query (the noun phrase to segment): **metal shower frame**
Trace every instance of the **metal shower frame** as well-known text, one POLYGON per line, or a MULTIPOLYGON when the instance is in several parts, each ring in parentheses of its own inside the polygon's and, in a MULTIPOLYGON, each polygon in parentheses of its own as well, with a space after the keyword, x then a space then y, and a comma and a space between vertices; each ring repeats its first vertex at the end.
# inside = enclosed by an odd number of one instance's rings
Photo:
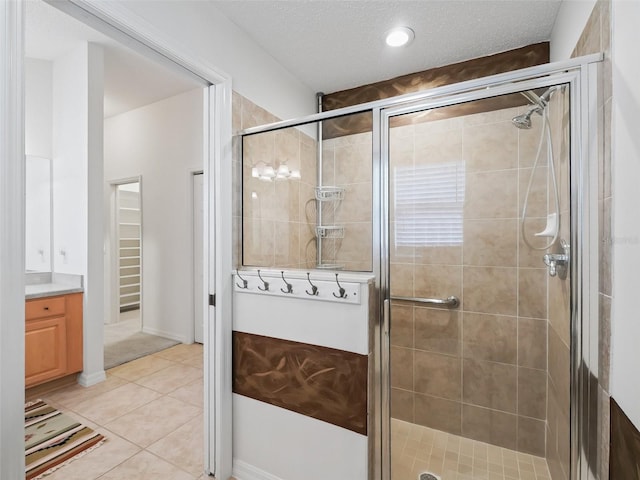
MULTIPOLYGON (((372 262, 378 300, 372 306, 371 364, 373 383, 370 387, 369 430, 370 462, 368 480, 391 480, 390 457, 389 311, 390 305, 389 274, 389 198, 388 192, 389 168, 389 120, 396 116, 560 84, 569 85, 570 115, 570 206, 571 228, 570 242, 573 260, 570 267, 571 277, 571 480, 584 480, 596 478, 598 443, 596 424, 598 420, 597 396, 598 366, 598 212, 597 195, 598 155, 602 140, 599 124, 598 100, 602 97, 599 75, 603 54, 594 54, 565 61, 541 65, 400 96, 320 113, 252 128, 237 133, 241 137, 303 125, 339 117, 371 111, 373 118, 373 143, 372 262)), ((242 142, 238 142, 241 156, 242 142)))

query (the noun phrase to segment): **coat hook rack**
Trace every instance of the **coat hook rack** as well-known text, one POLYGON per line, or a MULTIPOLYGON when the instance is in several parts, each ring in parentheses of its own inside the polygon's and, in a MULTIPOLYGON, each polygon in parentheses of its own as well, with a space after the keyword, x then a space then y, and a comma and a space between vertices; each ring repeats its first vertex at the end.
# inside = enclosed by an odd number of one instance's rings
POLYGON ((305 290, 308 295, 313 296, 317 296, 318 294, 318 287, 313 284, 310 279, 310 274, 311 273, 307 272, 307 279, 309 283, 311 286, 311 292, 308 291, 310 290, 305 290))
POLYGON ((336 279, 336 282, 339 288, 339 295, 336 295, 335 291, 334 293, 333 291, 333 296, 337 298, 347 298, 346 295, 346 290, 340 285, 338 277, 340 275, 336 273, 335 275, 336 279))
POLYGON ((259 290, 264 291, 269 291, 269 282, 265 281, 262 277, 259 269, 258 268, 257 273, 259 278, 263 283, 264 286, 263 287, 259 286, 258 287, 259 290))
POLYGON ((247 289, 248 287, 248 281, 241 276, 238 270, 236 270, 236 273, 238 277, 242 281, 242 285, 236 282, 237 287, 243 289, 247 289))
POLYGON ((344 304, 360 305, 367 297, 363 293, 363 289, 369 289, 371 284, 371 278, 342 272, 325 272, 285 270, 276 270, 261 266, 260 269, 234 270, 232 282, 234 293, 246 299, 247 295, 252 296, 258 302, 266 302, 278 309, 277 299, 288 303, 293 300, 307 304, 312 307, 317 302, 330 302, 344 304))
POLYGON ((284 276, 284 271, 281 271, 282 280, 283 280, 285 284, 287 289, 285 290, 281 288, 282 293, 293 294, 293 285, 286 280, 284 276))

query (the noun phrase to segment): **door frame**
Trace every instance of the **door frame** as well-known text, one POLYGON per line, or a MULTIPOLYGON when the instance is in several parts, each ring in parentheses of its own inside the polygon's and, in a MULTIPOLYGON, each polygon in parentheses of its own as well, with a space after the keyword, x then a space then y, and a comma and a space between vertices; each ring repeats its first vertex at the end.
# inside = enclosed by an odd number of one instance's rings
POLYGON ((142 216, 142 175, 114 180, 109 181, 108 203, 109 207, 108 229, 105 236, 109 239, 108 255, 105 267, 105 276, 108 283, 108 294, 104 304, 109 306, 108 313, 109 311, 110 324, 117 323, 119 320, 120 307, 119 302, 119 241, 118 208, 118 197, 117 188, 121 185, 138 182, 140 191, 140 251, 141 255, 140 264, 140 276, 141 280, 140 289, 140 309, 141 331, 143 323, 143 305, 142 301, 143 295, 143 269, 142 246, 143 231, 142 216))
POLYGON ((524 77, 514 72, 514 78, 509 78, 508 74, 486 78, 473 89, 451 87, 448 92, 405 105, 374 108, 374 150, 379 147, 379 155, 374 156, 374 185, 379 185, 378 198, 374 204, 374 211, 379 211, 378 223, 379 241, 374 241, 374 248, 380 256, 380 270, 376 275, 380 293, 381 329, 380 346, 378 350, 380 370, 379 408, 375 413, 380 418, 381 480, 391 480, 390 393, 391 389, 390 354, 390 292, 389 165, 390 121, 392 117, 439 108, 506 94, 563 84, 569 85, 571 118, 570 129, 570 272, 571 277, 570 314, 571 329, 570 388, 570 476, 571 480, 589 479, 596 464, 598 439, 593 430, 598 414, 598 399, 592 392, 597 389, 598 373, 598 201, 597 193, 598 157, 600 138, 597 102, 600 90, 598 84, 598 59, 559 71, 553 65, 539 67, 535 75, 524 77), (375 128, 379 126, 379 134, 375 135, 375 128))
MULTIPOLYGON (((197 293, 195 288, 196 284, 195 278, 196 252, 197 251, 195 243, 196 238, 195 234, 196 216, 196 202, 195 193, 196 189, 195 184, 196 177, 201 175, 203 184, 202 187, 203 191, 202 196, 204 201, 205 178, 203 169, 189 169, 188 176, 190 199, 191 227, 190 230, 190 244, 192 245, 191 274, 191 280, 193 295, 193 307, 191 313, 192 320, 188 336, 189 341, 196 341, 196 328, 195 324, 196 318, 196 303, 198 299, 197 293)), ((203 278, 203 288, 200 294, 200 300, 203 306, 203 317, 207 310, 203 305, 208 304, 206 297, 207 295, 206 283, 203 278)), ((202 259, 206 254, 206 246, 203 241, 202 248, 202 259)), ((204 230, 204 218, 203 221, 203 232, 204 230)), ((203 318, 203 325, 205 319, 207 318, 203 318)))
MULTIPOLYGON (((205 223, 208 293, 216 296, 217 307, 210 306, 207 310, 208 320, 205 324, 204 369, 205 471, 227 479, 232 472, 231 349, 231 286, 232 218, 231 103, 232 93, 230 76, 195 56, 168 35, 116 2, 93 2, 89 0, 43 0, 62 11, 143 54, 188 74, 203 83, 204 129, 203 143, 206 207, 205 223)), ((16 320, 0 323, 0 381, 3 393, 0 398, 0 478, 20 478, 24 473, 23 416, 24 400, 24 362, 16 362, 15 358, 24 358, 24 51, 25 0, 16 0, 9 2, 0 2, 0 58, 3 68, 0 78, 0 150, 3 160, 0 164, 0 204, 2 228, 0 238, 2 269, 0 273, 0 311, 3 319, 10 318, 16 320)), ((90 379, 102 379, 105 372, 95 372, 90 379)), ((91 212, 103 219, 103 202, 100 212, 91 212)), ((90 251, 89 255, 102 255, 102 251, 90 251)))
POLYGON ((25 302, 24 289, 25 255, 24 234, 25 222, 24 87, 23 55, 24 49, 24 5, 21 1, 9 2, 0 2, 0 64, 2 68, 0 75, 0 162, 0 368, 0 383, 2 390, 0 397, 0 478, 17 478, 24 477, 25 467, 23 431, 25 372, 24 366, 25 350, 25 302))

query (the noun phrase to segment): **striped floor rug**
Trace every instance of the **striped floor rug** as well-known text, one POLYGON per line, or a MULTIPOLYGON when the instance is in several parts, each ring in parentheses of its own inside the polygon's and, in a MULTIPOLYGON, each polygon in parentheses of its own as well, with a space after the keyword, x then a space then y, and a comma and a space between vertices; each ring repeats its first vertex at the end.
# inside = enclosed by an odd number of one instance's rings
POLYGON ((102 435, 81 424, 74 419, 50 406, 40 400, 25 405, 25 446, 26 468, 26 480, 33 480, 44 476, 101 444, 105 439, 102 435))

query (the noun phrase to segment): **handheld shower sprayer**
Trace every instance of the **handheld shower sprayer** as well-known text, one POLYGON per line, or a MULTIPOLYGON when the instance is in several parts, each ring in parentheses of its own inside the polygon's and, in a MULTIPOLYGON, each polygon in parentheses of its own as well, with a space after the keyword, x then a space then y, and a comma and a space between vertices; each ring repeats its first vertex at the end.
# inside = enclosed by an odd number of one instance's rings
POLYGON ((521 230, 523 241, 529 248, 540 251, 546 250, 555 244, 559 235, 560 220, 559 193, 557 177, 556 173, 551 132, 548 115, 547 106, 557 87, 550 87, 541 97, 530 91, 520 93, 533 103, 526 112, 513 118, 512 123, 519 129, 530 129, 532 125, 531 117, 535 113, 542 115, 542 127, 539 141, 524 200, 521 222, 521 230), (547 223, 545 230, 533 236, 552 238, 544 247, 536 247, 528 240, 525 230, 525 222, 527 218, 528 203, 536 170, 539 165, 545 137, 548 163, 554 195, 554 213, 548 214, 547 223))

